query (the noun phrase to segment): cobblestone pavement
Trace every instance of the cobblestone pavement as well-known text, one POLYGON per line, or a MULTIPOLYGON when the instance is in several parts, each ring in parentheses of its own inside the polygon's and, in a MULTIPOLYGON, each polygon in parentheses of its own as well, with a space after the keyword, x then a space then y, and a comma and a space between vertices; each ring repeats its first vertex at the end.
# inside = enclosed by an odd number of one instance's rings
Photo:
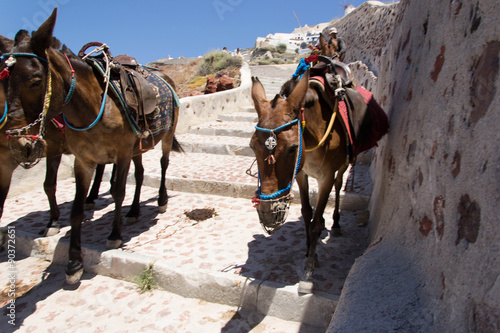
MULTIPOLYGON (((112 278, 88 273, 84 274, 80 283, 75 286, 66 285, 63 266, 52 265, 47 261, 37 258, 29 257, 16 262, 15 270, 18 275, 16 293, 25 295, 18 298, 12 307, 8 293, 8 288, 4 288, 0 296, 2 311, 0 318, 0 331, 5 333, 10 332, 83 332, 87 333, 114 332, 126 333, 145 332, 274 332, 316 332, 317 328, 290 321, 239 311, 238 307, 206 302, 201 300, 182 297, 174 293, 158 290, 141 293, 135 283, 119 280, 112 278)), ((7 281, 10 272, 3 253, 0 277, 2 281, 7 281)))

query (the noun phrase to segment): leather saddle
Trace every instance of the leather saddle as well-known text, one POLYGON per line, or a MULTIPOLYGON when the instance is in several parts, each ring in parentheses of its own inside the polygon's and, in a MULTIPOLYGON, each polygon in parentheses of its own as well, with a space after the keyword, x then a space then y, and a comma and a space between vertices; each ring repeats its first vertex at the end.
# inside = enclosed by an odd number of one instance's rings
POLYGON ((153 112, 157 105, 157 93, 153 86, 146 80, 147 76, 151 74, 142 69, 136 59, 131 56, 125 54, 113 57, 115 62, 114 71, 119 73, 121 89, 126 103, 133 113, 134 113, 138 116, 145 116, 153 112))
MULTIPOLYGON (((360 138, 365 117, 367 110, 367 105, 358 90, 358 85, 347 65, 343 63, 320 55, 319 62, 311 68, 311 79, 309 85, 319 93, 321 99, 327 103, 333 111, 336 99, 339 103, 339 108, 343 126, 350 139, 351 145, 355 146, 360 138)), ((350 161, 353 162, 355 147, 350 147, 350 161)))

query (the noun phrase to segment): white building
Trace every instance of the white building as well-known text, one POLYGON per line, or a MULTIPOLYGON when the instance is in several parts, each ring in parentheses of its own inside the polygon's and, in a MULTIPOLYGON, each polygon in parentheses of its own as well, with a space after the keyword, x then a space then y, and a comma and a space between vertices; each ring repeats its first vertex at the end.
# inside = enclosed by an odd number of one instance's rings
POLYGON ((298 50, 299 54, 306 53, 310 51, 307 46, 309 44, 315 45, 318 41, 319 35, 323 28, 327 26, 330 23, 323 23, 311 27, 305 26, 300 28, 296 28, 292 33, 280 33, 270 34, 265 37, 258 37, 255 44, 255 47, 273 46, 277 46, 284 43, 287 47, 287 52, 294 53, 298 50))

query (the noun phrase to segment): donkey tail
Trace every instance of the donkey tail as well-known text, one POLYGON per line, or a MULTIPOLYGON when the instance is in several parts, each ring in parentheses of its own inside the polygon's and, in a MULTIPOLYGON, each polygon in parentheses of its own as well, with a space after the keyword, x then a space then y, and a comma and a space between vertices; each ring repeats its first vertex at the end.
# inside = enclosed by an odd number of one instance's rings
POLYGON ((172 144, 172 150, 176 152, 185 153, 184 149, 182 147, 175 136, 174 136, 172 144))

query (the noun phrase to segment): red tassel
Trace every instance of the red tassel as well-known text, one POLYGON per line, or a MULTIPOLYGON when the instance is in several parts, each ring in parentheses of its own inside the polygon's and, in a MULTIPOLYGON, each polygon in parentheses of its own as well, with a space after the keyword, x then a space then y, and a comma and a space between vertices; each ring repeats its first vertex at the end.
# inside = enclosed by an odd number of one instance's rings
POLYGON ((275 164, 276 161, 274 156, 271 152, 270 155, 264 160, 268 162, 268 164, 275 164))
POLYGON ((8 78, 10 73, 8 69, 9 68, 4 68, 0 73, 0 80, 3 80, 8 78))

